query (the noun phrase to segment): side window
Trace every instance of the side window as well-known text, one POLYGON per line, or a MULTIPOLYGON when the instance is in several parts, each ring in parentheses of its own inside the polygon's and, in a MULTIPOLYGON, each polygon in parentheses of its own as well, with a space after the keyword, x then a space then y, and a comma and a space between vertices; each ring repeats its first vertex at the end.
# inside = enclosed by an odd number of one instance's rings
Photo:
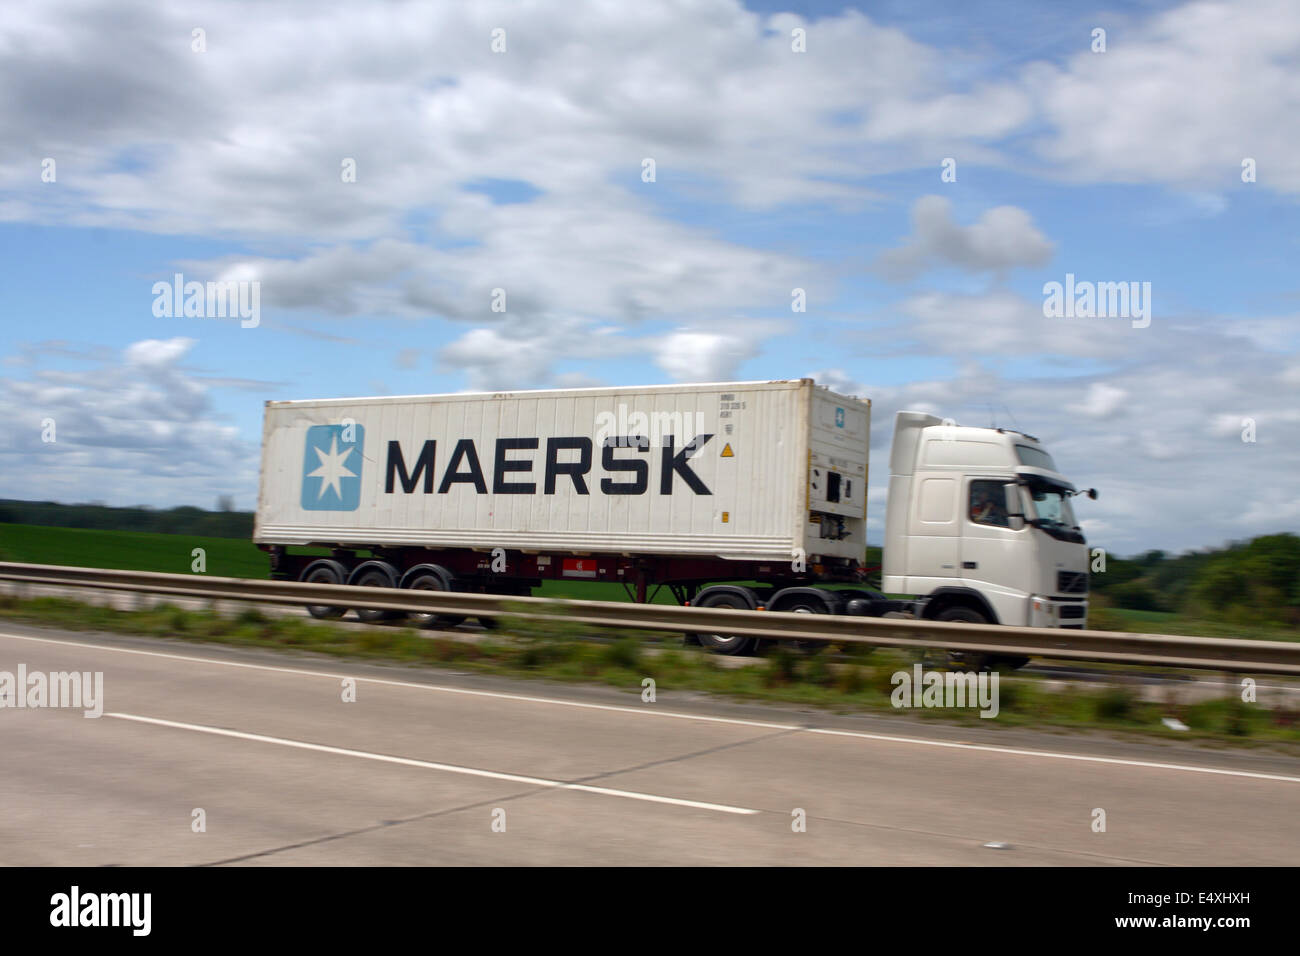
POLYGON ((975 523, 1003 527, 1010 527, 1005 506, 1004 484, 1003 480, 971 480, 970 487, 969 508, 968 513, 970 520, 975 523))

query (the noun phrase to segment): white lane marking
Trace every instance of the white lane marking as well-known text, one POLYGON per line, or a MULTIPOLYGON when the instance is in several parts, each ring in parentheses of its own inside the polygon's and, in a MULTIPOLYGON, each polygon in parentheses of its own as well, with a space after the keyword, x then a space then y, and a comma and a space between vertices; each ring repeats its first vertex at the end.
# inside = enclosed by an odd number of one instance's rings
POLYGON ((382 685, 448 693, 581 708, 721 723, 782 730, 801 730, 802 726, 743 719, 736 719, 661 710, 645 710, 619 705, 608 705, 431 684, 370 677, 360 677, 350 674, 231 661, 154 651, 114 647, 106 645, 44 638, 0 632, 0 637, 177 660, 205 664, 328 678, 335 680, 346 678, 382 685))
POLYGON ((827 735, 856 737, 877 740, 998 753, 1110 764, 1169 770, 1203 773, 1300 783, 1300 777, 1244 771, 1118 758, 1042 751, 974 744, 836 730, 825 728, 804 728, 806 732, 827 735))
POLYGON ((136 722, 300 749, 434 770, 464 775, 565 790, 571 790, 657 803, 743 815, 758 814, 758 810, 740 807, 574 783, 460 766, 338 747, 208 726, 116 712, 108 712, 103 716, 136 722))
POLYGON ((328 678, 338 680, 346 677, 382 685, 568 707, 617 712, 636 715, 682 719, 759 728, 851 737, 897 743, 906 743, 1027 756, 1131 766, 1137 767, 1300 783, 1300 777, 1188 765, 963 743, 854 731, 838 730, 744 719, 719 717, 671 711, 643 709, 619 705, 607 705, 540 697, 333 673, 323 671, 219 660, 208 658, 37 637, 0 632, 0 637, 208 664, 328 678))

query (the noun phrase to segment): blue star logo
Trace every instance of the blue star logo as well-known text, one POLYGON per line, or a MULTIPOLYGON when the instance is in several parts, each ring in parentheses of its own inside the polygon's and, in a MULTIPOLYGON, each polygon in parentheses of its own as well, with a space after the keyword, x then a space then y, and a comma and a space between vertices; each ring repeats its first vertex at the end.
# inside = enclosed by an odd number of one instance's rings
POLYGON ((349 425, 321 425, 309 427, 307 431, 302 480, 301 505, 304 510, 353 511, 359 507, 364 437, 364 426, 353 424, 349 425))

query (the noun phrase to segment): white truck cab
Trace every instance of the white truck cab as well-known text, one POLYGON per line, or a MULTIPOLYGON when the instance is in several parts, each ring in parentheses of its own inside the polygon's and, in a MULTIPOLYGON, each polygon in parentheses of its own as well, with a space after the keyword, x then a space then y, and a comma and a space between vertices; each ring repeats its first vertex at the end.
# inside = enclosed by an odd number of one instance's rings
POLYGON ((1028 626, 1083 628, 1087 621, 1088 555, 1085 539, 1075 519, 1070 499, 1078 493, 1036 438, 1010 429, 969 427, 922 412, 902 411, 897 415, 891 453, 882 582, 884 592, 915 596, 920 617, 1028 626))

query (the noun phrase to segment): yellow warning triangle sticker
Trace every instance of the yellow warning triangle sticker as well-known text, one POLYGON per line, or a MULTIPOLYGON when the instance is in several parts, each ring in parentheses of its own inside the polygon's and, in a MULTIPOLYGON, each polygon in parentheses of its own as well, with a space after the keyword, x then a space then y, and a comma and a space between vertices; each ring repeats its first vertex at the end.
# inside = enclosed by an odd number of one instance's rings
POLYGON ((721 453, 720 457, 726 458, 730 457, 734 457, 734 453, 729 443, 727 443, 721 453))

